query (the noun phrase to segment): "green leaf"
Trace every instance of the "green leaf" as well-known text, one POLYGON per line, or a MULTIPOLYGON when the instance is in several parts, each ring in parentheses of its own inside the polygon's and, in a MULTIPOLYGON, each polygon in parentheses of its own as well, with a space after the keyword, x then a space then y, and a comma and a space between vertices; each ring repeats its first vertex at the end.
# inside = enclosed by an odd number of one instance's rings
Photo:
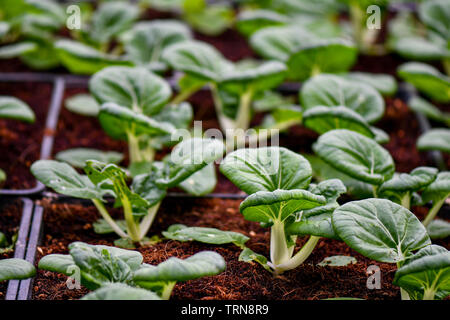
POLYGON ((165 197, 166 193, 166 189, 158 187, 156 183, 157 180, 162 177, 163 173, 163 164, 160 162, 153 162, 151 165, 151 169, 146 173, 135 176, 132 183, 131 188, 134 192, 138 194, 143 198, 148 201, 149 205, 152 206, 158 203, 165 197))
POLYGON ((15 279, 17 280, 26 279, 34 276, 36 273, 35 267, 29 262, 22 259, 12 258, 10 259, 6 259, 0 260, 0 282, 2 281, 15 279))
POLYGON ((127 139, 127 132, 133 132, 133 134, 138 136, 144 134, 158 136, 171 134, 176 129, 170 123, 158 121, 143 114, 133 111, 126 107, 121 106, 114 103, 105 103, 100 108, 98 118, 104 130, 112 137, 116 139, 127 139))
POLYGON ((33 69, 41 70, 54 68, 60 65, 60 59, 55 47, 53 43, 49 42, 51 43, 41 41, 37 43, 37 47, 33 51, 25 52, 19 57, 25 64, 33 69))
POLYGON ((450 38, 450 9, 448 5, 447 1, 443 0, 424 1, 419 7, 419 16, 422 21, 430 28, 437 33, 444 39, 449 42, 450 38))
POLYGON ((375 136, 370 127, 362 116, 355 112, 351 109, 344 106, 329 107, 323 106, 319 106, 308 109, 303 115, 303 122, 304 126, 320 134, 336 129, 346 129, 360 133, 365 136, 372 138, 375 136))
POLYGON ((172 257, 156 266, 151 266, 149 265, 136 271, 133 278, 135 283, 144 288, 152 288, 156 282, 171 282, 192 280, 206 276, 210 276, 218 274, 225 270, 226 264, 222 256, 215 252, 211 251, 202 251, 183 260, 178 258, 172 257))
MULTIPOLYGON (((95 233, 100 234, 107 234, 114 233, 115 231, 107 221, 103 219, 99 219, 93 223, 93 228, 95 233)), ((125 220, 115 220, 115 223, 125 232, 127 231, 127 227, 126 222, 125 220)))
POLYGON ((211 193, 214 189, 217 183, 216 170, 214 165, 215 164, 211 163, 200 170, 196 172, 186 179, 179 184, 179 187, 188 193, 197 196, 202 196, 211 193))
POLYGON ((423 99, 418 96, 414 96, 409 100, 408 105, 413 111, 424 114, 427 117, 435 121, 442 122, 450 126, 450 113, 445 113, 432 104, 427 101, 428 100, 423 99))
MULTIPOLYGON (((212 36, 217 36, 223 32, 232 25, 234 16, 233 15, 233 9, 226 5, 214 4, 216 5, 206 5, 200 10, 184 10, 184 14, 183 18, 195 29, 204 34, 212 36)), ((186 1, 183 3, 190 2, 190 0, 185 0, 186 1)))
POLYGON ((114 56, 104 53, 94 48, 79 42, 71 40, 63 39, 55 42, 54 45, 60 61, 71 73, 80 74, 86 74, 88 75, 93 74, 107 67, 118 65, 129 65, 132 63, 114 56))
POLYGON ((246 242, 250 239, 248 237, 240 233, 229 231, 224 231, 217 229, 213 228, 199 227, 188 227, 184 225, 180 224, 176 224, 169 227, 166 231, 162 232, 163 236, 169 239, 183 242, 188 241, 196 241, 204 243, 222 245, 220 244, 225 244, 232 243, 240 247, 244 247, 246 242))
POLYGON ((110 151, 103 151, 95 149, 85 148, 76 148, 65 150, 60 152, 55 155, 55 159, 59 161, 65 162, 76 168, 83 168, 85 165, 87 160, 96 160, 101 162, 117 164, 123 160, 123 154, 118 152, 110 151))
POLYGON ((238 261, 248 262, 248 263, 252 262, 256 262, 258 263, 267 270, 267 271, 272 272, 272 270, 267 263, 267 258, 260 254, 258 254, 246 247, 241 253, 238 259, 238 261))
POLYGON ((326 75, 319 75, 307 81, 302 88, 300 94, 302 105, 306 110, 318 106, 345 106, 360 114, 367 122, 372 123, 380 119, 384 115, 385 105, 382 96, 372 87, 362 82, 352 80, 348 80, 340 76, 326 75))
POLYGON ((203 138, 189 138, 191 139, 184 140, 175 146, 171 153, 167 163, 167 171, 164 177, 155 181, 159 187, 170 188, 178 185, 195 173, 222 157, 225 150, 224 144, 220 141, 216 139, 203 138))
POLYGON ((425 203, 433 200, 434 204, 450 196, 450 174, 449 170, 444 172, 440 172, 437 176, 433 183, 426 187, 422 194, 423 200, 425 203))
POLYGON ((385 144, 389 142, 390 140, 390 136, 384 131, 383 130, 373 126, 371 126, 371 131, 374 133, 375 137, 373 138, 377 143, 381 144, 385 144))
POLYGON ((253 93, 274 88, 275 87, 282 83, 286 75, 286 67, 283 63, 276 61, 268 61, 254 67, 242 70, 236 69, 228 73, 222 78, 221 85, 222 88, 230 92, 237 94, 242 94, 250 89, 253 93))
POLYGON ((325 39, 323 40, 317 40, 310 44, 301 47, 298 51, 291 55, 287 63, 289 71, 289 78, 292 79, 305 80, 314 75, 321 73, 337 73, 347 71, 353 66, 356 60, 358 51, 354 45, 346 41, 339 39, 325 39))
POLYGON ((450 252, 443 247, 435 245, 431 245, 422 249, 405 263, 402 267, 398 269, 395 275, 393 283, 405 289, 410 292, 412 297, 418 299, 442 299, 450 294, 450 252))
POLYGON ((427 150, 439 150, 450 154, 450 129, 446 129, 442 128, 443 129, 432 129, 421 135, 417 141, 417 148, 422 151, 427 150))
POLYGON ((97 73, 90 79, 89 86, 90 91, 99 103, 103 103, 112 102, 125 107, 149 116, 159 113, 170 98, 171 94, 171 90, 169 84, 162 78, 141 67, 108 67, 97 73))
POLYGON ((414 251, 418 250, 432 243, 431 242, 425 228, 415 215, 403 207, 385 199, 367 199, 347 203, 335 210, 332 217, 333 227, 341 239, 354 250, 373 260, 389 263, 396 263, 404 261, 410 257, 414 251))
POLYGON ((254 193, 258 191, 274 191, 281 188, 285 190, 307 188, 311 179, 312 171, 309 162, 302 156, 282 147, 265 147, 254 149, 240 149, 228 154, 221 164, 220 169, 223 174, 239 188, 248 194, 254 193))
POLYGON ((271 10, 259 9, 255 10, 247 10, 239 12, 235 25, 237 30, 243 35, 248 37, 258 30, 269 27, 274 26, 278 26, 288 24, 290 20, 287 16, 283 15, 271 10))
POLYGON ((144 289, 132 287, 125 284, 119 283, 113 283, 104 286, 94 291, 89 293, 80 299, 83 300, 145 300, 161 300, 161 298, 155 293, 151 291, 144 289))
POLYGON ((7 45, 4 45, 0 47, 0 59, 9 59, 18 57, 26 53, 32 52, 36 50, 37 48, 37 43, 29 41, 22 41, 24 42, 19 42, 7 45))
POLYGON ((444 239, 450 236, 450 223, 444 220, 438 219, 434 219, 429 223, 427 227, 427 231, 431 239, 444 239))
POLYGON ((361 72, 351 72, 344 75, 344 77, 351 80, 368 84, 375 88, 378 92, 384 96, 390 96, 394 95, 397 91, 397 84, 396 80, 393 76, 386 74, 376 74, 361 72))
POLYGON ((0 118, 3 118, 19 120, 26 122, 33 123, 35 120, 35 116, 33 110, 24 102, 14 97, 8 96, 0 96, 0 118))
POLYGON ((335 255, 337 256, 332 256, 324 258, 321 262, 316 265, 323 267, 329 266, 334 267, 341 267, 357 263, 357 259, 351 256, 339 255, 335 255))
POLYGON ((85 177, 81 175, 68 164, 52 160, 37 160, 31 167, 32 174, 41 182, 48 187, 52 188, 58 193, 84 199, 98 199, 102 198, 102 193, 85 177))
POLYGON ((397 70, 399 77, 415 86, 422 93, 434 100, 445 103, 450 101, 450 78, 431 66, 423 63, 413 62, 409 62, 400 66, 397 70))
POLYGON ((402 196, 406 193, 410 193, 415 192, 421 190, 430 184, 436 179, 438 172, 437 168, 427 167, 419 167, 412 170, 409 174, 405 173, 402 173, 394 175, 393 178, 385 182, 380 186, 378 190, 378 194, 384 197, 392 197, 397 198, 398 201, 401 201, 402 196))
POLYGON ((144 66, 156 62, 160 62, 161 55, 164 49, 175 43, 187 40, 192 37, 190 29, 184 24, 176 20, 155 20, 148 22, 141 22, 136 24, 130 32, 130 36, 125 42, 125 49, 128 56, 135 64, 144 66))
POLYGON ((313 42, 317 39, 313 34, 301 27, 292 25, 290 26, 285 26, 267 27, 255 32, 250 39, 250 44, 253 50, 266 59, 272 59, 287 62, 291 56, 293 54, 298 51, 301 47, 305 47, 313 42))
POLYGON ((398 54, 407 59, 411 60, 428 61, 439 60, 447 57, 449 53, 446 48, 443 47, 424 38, 418 37, 407 37, 396 40, 394 44, 394 49, 398 54))
POLYGON ((69 276, 75 271, 76 265, 73 259, 70 255, 60 254, 51 254, 45 256, 40 259, 38 266, 39 269, 60 273, 69 276))
POLYGON ((389 153, 376 142, 358 133, 344 129, 330 131, 320 136, 317 142, 313 145, 313 149, 320 158, 333 167, 354 178, 374 185, 379 185, 388 180, 393 176, 395 169, 393 160, 389 153))
POLYGON ((100 106, 94 98, 90 94, 86 94, 82 93, 83 94, 77 94, 66 99, 65 102, 65 106, 69 111, 86 116, 97 116, 100 108, 100 106))
POLYGON ((101 44, 107 43, 114 37, 120 33, 130 28, 139 15, 139 10, 137 6, 133 4, 120 1, 109 1, 101 4, 92 16, 92 24, 89 28, 89 35, 92 41, 101 44))
POLYGON ((226 72, 230 71, 233 67, 231 63, 224 58, 220 52, 210 45, 199 41, 186 41, 177 43, 164 50, 161 58, 174 69, 185 73, 197 78, 208 81, 218 82, 226 72))
POLYGON ((305 190, 297 189, 293 190, 276 190, 272 192, 264 191, 259 191, 247 197, 240 205, 240 210, 246 220, 266 223, 270 223, 276 220, 279 221, 284 221, 291 216, 300 211, 314 208, 326 203, 326 199, 322 196, 314 194, 305 190))

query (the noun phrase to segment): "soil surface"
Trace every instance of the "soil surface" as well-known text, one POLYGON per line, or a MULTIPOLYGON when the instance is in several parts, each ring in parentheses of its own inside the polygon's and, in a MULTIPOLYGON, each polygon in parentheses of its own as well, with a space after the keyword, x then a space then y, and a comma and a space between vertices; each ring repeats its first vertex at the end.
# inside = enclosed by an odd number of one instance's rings
MULTIPOLYGON (((0 204, 0 232, 4 233, 10 244, 11 239, 19 230, 22 211, 22 201, 16 199, 11 202, 1 201, 0 204)), ((5 298, 8 282, 4 281, 0 283, 0 300, 4 300, 5 298)), ((12 258, 14 255, 14 250, 0 253, 0 260, 3 259, 12 258)))
POLYGON ((0 119, 0 154, 0 168, 4 170, 7 175, 7 179, 3 187, 7 189, 28 189, 36 186, 36 181, 29 171, 29 168, 33 162, 39 159, 40 155, 40 149, 45 127, 47 112, 49 106, 51 95, 52 85, 47 83, 8 83, 0 82, 0 95, 13 96, 26 102, 33 110, 36 116, 36 121, 32 124, 25 123, 20 121, 12 120, 0 119))
MULTIPOLYGON (((217 276, 179 283, 175 286, 171 299, 287 299, 310 299, 314 300, 335 297, 355 297, 367 299, 380 299, 387 300, 400 299, 399 289, 391 284, 396 267, 390 264, 379 263, 368 259, 355 252, 342 242, 326 239, 321 239, 315 250, 305 263, 296 269, 275 278, 259 265, 237 261, 241 251, 234 245, 215 246, 192 242, 183 243, 171 240, 164 240, 152 246, 138 248, 144 257, 144 263, 158 264, 173 256, 180 258, 186 258, 202 250, 213 250, 222 255, 227 263, 226 271, 217 276), (316 264, 331 255, 349 255, 357 258, 357 263, 344 267, 320 267, 316 264), (366 286, 367 278, 366 271, 369 265, 376 265, 380 267, 382 285, 380 290, 369 290, 366 286)), ((261 228, 258 223, 245 221, 239 211, 240 200, 204 199, 166 199, 163 204, 148 235, 158 235, 172 224, 181 223, 191 226, 211 227, 243 233, 251 238, 246 244, 254 251, 269 256, 270 230, 261 228)), ((53 203, 47 198, 40 203, 44 206, 44 234, 42 246, 38 247, 37 263, 42 256, 53 253, 68 253, 67 246, 74 241, 83 241, 93 244, 111 245, 116 237, 94 234, 91 224, 99 217, 93 206, 76 203, 53 203)), ((33 287, 33 299, 43 300, 78 299, 88 292, 85 288, 78 290, 70 290, 66 288, 66 276, 47 271, 39 270, 33 287)), ((438 244, 450 247, 449 241, 442 241, 438 244)), ((420 209, 419 215, 425 214, 426 209, 420 209)), ((303 238, 297 241, 300 245, 307 239, 303 238)), ((443 218, 450 219, 448 212, 443 218)), ((116 217, 119 212, 111 211, 116 217)))

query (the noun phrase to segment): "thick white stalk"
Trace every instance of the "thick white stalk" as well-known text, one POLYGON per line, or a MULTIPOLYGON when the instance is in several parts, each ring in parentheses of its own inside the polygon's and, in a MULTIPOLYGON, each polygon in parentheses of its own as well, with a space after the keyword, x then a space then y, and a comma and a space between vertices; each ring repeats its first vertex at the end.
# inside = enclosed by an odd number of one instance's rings
POLYGON ((147 233, 151 226, 160 206, 161 202, 158 202, 158 203, 149 208, 147 214, 143 219, 140 224, 140 237, 141 239, 146 236, 147 233))
POLYGON ((275 221, 271 228, 271 233, 270 252, 271 262, 275 267, 280 264, 284 263, 290 259, 289 250, 287 246, 283 222, 279 221, 280 220, 275 220, 275 221))
POLYGON ((111 227, 114 231, 118 235, 123 238, 128 238, 128 236, 116 223, 111 217, 101 201, 102 200, 96 199, 92 199, 92 201, 103 218, 111 227))
POLYGON ((276 273, 280 274, 281 273, 287 270, 291 270, 294 269, 303 263, 310 255, 319 241, 320 237, 314 236, 310 236, 310 237, 303 247, 290 259, 285 263, 276 266, 276 273))

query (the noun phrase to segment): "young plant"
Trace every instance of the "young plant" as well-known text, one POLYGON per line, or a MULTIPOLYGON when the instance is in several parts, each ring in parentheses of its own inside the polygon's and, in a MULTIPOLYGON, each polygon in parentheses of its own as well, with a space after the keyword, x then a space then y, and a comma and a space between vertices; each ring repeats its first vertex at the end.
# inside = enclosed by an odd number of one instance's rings
MULTIPOLYGON (((8 96, 0 96, 0 118, 17 120, 29 123, 33 123, 35 120, 35 115, 31 108, 24 102, 14 97, 8 96)), ((0 169, 0 185, 6 180, 6 173, 0 169)))
POLYGON ((20 280, 30 278, 35 276, 36 272, 35 268, 32 264, 25 260, 21 259, 13 258, 8 259, 4 259, 0 260, 0 281, 13 280, 20 280))
POLYGON ((326 132, 318 138, 317 142, 312 146, 315 153, 327 164, 354 179, 372 186, 373 194, 376 198, 378 194, 378 188, 385 182, 389 180, 393 177, 395 170, 394 162, 388 151, 383 148, 375 141, 367 137, 356 132, 345 129, 339 129, 326 132))
POLYGON ((417 141, 417 146, 418 150, 422 151, 437 150, 450 154, 450 129, 446 128, 440 128, 438 129, 431 129, 421 135, 417 141))
POLYGON ((450 295, 450 252, 443 247, 436 245, 430 245, 418 251, 414 256, 407 260, 403 266, 398 269, 395 275, 393 283, 407 291, 412 300, 428 300, 443 299, 450 295))
MULTIPOLYGON (((402 286, 401 293, 403 299, 410 299, 409 291, 419 283, 427 293, 423 298, 430 298, 431 292, 434 295, 441 285, 445 288, 448 287, 448 279, 445 275, 449 267, 448 253, 441 258, 434 260, 433 256, 429 261, 420 258, 435 254, 435 248, 430 247, 431 241, 424 226, 420 222, 415 215, 405 208, 388 200, 382 199, 367 199, 359 201, 350 202, 336 209, 332 216, 332 225, 338 236, 354 250, 371 259, 387 263, 396 263, 398 270, 394 282, 402 286), (422 281, 429 271, 433 276, 426 281, 422 281), (444 276, 441 283, 437 280, 440 275, 444 276), (403 287, 409 289, 404 291, 403 287), (414 255, 419 249, 420 251, 414 255)), ((439 248, 438 252, 442 252, 439 248)))
MULTIPOLYGON (((445 202, 450 196, 450 172, 448 171, 439 173, 434 181, 425 188, 421 195, 424 203, 431 201, 432 202, 432 206, 427 215, 423 223, 426 227, 430 226, 440 209, 445 202)), ((447 223, 447 232, 449 228, 447 223)))
POLYGON ((302 81, 321 73, 339 73, 348 71, 356 61, 358 49, 351 43, 341 38, 321 38, 306 29, 296 25, 294 26, 268 27, 255 32, 250 39, 250 43, 252 47, 258 54, 267 59, 277 60, 285 63, 288 69, 288 78, 294 80, 298 80, 302 81))
POLYGON ((127 185, 127 175, 125 171, 113 164, 105 164, 89 159, 84 167, 87 177, 79 174, 67 164, 51 160, 39 160, 32 165, 31 171, 39 181, 59 193, 82 199, 90 199, 97 208, 103 219, 97 222, 95 229, 103 233, 114 232, 122 238, 117 243, 123 246, 133 246, 133 243, 142 243, 147 241, 146 236, 168 188, 179 186, 194 193, 210 192, 212 187, 209 177, 198 173, 223 155, 224 149, 222 142, 210 139, 192 138, 179 143, 173 150, 171 155, 163 162, 154 162, 148 172, 136 176, 133 180, 131 187, 127 185), (105 195, 114 196, 116 207, 122 207, 125 221, 114 221, 103 204, 105 195))
POLYGON ((300 155, 294 153, 284 148, 269 147, 254 149, 240 149, 227 155, 220 167, 222 173, 243 191, 250 195, 240 204, 240 211, 247 220, 260 222, 262 227, 271 227, 270 263, 266 258, 247 249, 242 252, 240 259, 244 261, 254 260, 271 269, 276 274, 280 274, 287 270, 294 269, 306 260, 313 250, 321 236, 336 238, 330 222, 332 212, 338 205, 336 200, 346 189, 339 180, 328 180, 317 185, 310 185, 312 172, 308 161, 300 155), (298 252, 294 254, 296 240, 299 235, 309 235, 310 239, 306 243, 298 252))
POLYGON ((73 277, 90 290, 95 290, 82 299, 89 300, 100 300, 115 299, 122 300, 129 299, 128 294, 132 293, 136 298, 149 300, 169 299, 173 288, 177 282, 200 278, 204 276, 210 276, 218 274, 225 270, 226 265, 224 260, 218 253, 210 251, 203 251, 183 260, 173 257, 156 266, 143 263, 143 256, 136 251, 101 245, 92 245, 81 242, 74 242, 69 245, 69 254, 51 254, 43 257, 39 262, 39 269, 61 273, 73 277), (152 290, 153 291, 143 290, 138 287, 152 290))

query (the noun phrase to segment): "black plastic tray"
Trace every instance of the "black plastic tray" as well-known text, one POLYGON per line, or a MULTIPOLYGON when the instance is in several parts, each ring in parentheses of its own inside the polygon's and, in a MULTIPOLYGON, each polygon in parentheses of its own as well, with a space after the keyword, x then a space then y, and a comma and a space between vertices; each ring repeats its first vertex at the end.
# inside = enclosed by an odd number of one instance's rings
MULTIPOLYGON (((53 134, 49 135, 45 133, 55 131, 59 113, 65 83, 61 77, 54 77, 46 74, 18 73, 11 74, 7 73, 0 73, 0 82, 43 82, 52 83, 52 93, 49 107, 48 109, 43 138, 42 139, 39 159, 46 159, 50 157, 52 151, 54 138, 53 134)), ((0 195, 15 196, 27 196, 39 193, 45 189, 45 186, 39 181, 35 180, 36 182, 35 187, 27 189, 0 189, 0 195)))
MULTIPOLYGON (((14 250, 14 258, 24 259, 26 257, 28 237, 32 221, 33 209, 33 202, 29 199, 25 198, 21 198, 22 203, 23 203, 21 220, 17 239, 14 250)), ((21 281, 17 280, 9 280, 5 300, 16 300, 18 293, 21 281)))

